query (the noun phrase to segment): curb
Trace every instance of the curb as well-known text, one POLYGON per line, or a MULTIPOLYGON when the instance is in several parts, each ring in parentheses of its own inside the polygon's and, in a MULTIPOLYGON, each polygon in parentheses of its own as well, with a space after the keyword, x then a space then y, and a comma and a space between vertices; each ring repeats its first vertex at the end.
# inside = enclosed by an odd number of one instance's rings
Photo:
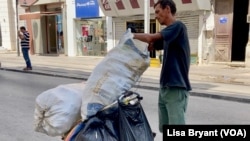
MULTIPOLYGON (((229 96, 222 93, 217 93, 217 94, 206 92, 207 93, 195 91, 191 91, 190 94, 191 96, 195 96, 209 98, 223 100, 231 101, 236 102, 246 103, 250 103, 250 98, 243 97, 229 96)), ((34 71, 24 71, 15 69, 11 69, 5 68, 0 67, 0 70, 16 72, 25 73, 40 75, 56 77, 67 78, 72 79, 83 80, 85 81, 89 78, 84 77, 82 78, 74 76, 65 75, 61 75, 54 73, 48 74, 50 73, 46 73, 34 71)), ((140 85, 136 85, 133 87, 138 88, 157 91, 159 90, 159 87, 150 86, 140 85)))
POLYGON ((87 78, 82 78, 71 76, 63 75, 59 75, 54 73, 53 75, 53 73, 49 74, 50 73, 45 73, 33 71, 32 70, 30 71, 25 71, 13 69, 4 68, 0 68, 0 70, 8 71, 17 72, 23 73, 34 74, 40 75, 51 76, 56 77, 67 78, 71 79, 84 80, 85 80, 86 82, 87 78))

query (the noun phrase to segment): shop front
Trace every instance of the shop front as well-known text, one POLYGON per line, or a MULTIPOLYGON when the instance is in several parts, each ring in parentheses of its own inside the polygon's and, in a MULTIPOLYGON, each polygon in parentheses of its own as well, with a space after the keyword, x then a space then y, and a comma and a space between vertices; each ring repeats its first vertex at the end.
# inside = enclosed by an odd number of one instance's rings
POLYGON ((75 23, 75 34, 76 40, 75 38, 76 46, 76 56, 105 56, 107 52, 107 47, 106 40, 107 42, 106 35, 107 35, 106 30, 106 20, 103 16, 102 18, 99 10, 99 6, 97 2, 97 0, 92 0, 86 1, 76 0, 76 17, 74 21, 75 23))
POLYGON ((106 25, 105 20, 101 18, 94 18, 96 19, 77 20, 75 20, 76 28, 76 36, 77 56, 105 56, 107 52, 106 38, 106 32, 105 34, 106 25))
MULTIPOLYGON (((176 5, 177 7, 177 11, 176 18, 186 24, 188 30, 188 34, 191 48, 192 60, 193 63, 199 62, 199 57, 201 61, 202 60, 205 49, 202 47, 207 46, 202 44, 203 43, 203 34, 206 26, 205 17, 207 16, 205 11, 209 11, 211 7, 209 0, 205 0, 201 1, 197 0, 175 0, 176 5)), ((144 11, 145 11, 144 7, 145 1, 137 0, 118 0, 114 1, 102 0, 98 0, 100 6, 105 16, 113 16, 113 30, 114 34, 113 38, 116 44, 128 27, 134 27, 136 32, 144 32, 144 11)), ((149 31, 153 33, 157 32, 166 27, 161 25, 155 20, 154 11, 154 3, 158 0, 148 0, 150 6, 148 9, 150 14, 149 31)), ((150 53, 151 58, 160 58, 163 52, 154 51, 150 53)))
POLYGON ((44 55, 48 54, 53 55, 57 55, 64 52, 63 36, 62 33, 63 33, 62 28, 63 24, 62 13, 63 8, 61 7, 64 5, 64 1, 55 1, 57 2, 50 0, 46 1, 34 0, 19 0, 19 3, 21 7, 25 10, 25 13, 19 15, 19 19, 20 21, 25 23, 26 27, 30 34, 30 50, 31 54, 39 54, 44 55))

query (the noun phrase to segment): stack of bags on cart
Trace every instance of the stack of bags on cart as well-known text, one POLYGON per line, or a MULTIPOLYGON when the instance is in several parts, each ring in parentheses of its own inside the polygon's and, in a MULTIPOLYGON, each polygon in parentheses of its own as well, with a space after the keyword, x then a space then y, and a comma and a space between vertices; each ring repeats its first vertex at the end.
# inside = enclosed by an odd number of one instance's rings
POLYGON ((133 39, 133 36, 130 30, 127 30, 116 46, 111 50, 108 53, 99 64, 95 67, 87 81, 82 83, 67 84, 63 84, 43 92, 37 96, 36 101, 34 117, 35 121, 35 131, 43 133, 49 136, 64 136, 77 124, 86 120, 90 117, 94 115, 105 106, 106 106, 114 102, 123 93, 131 89, 139 80, 141 76, 148 67, 150 60, 147 48, 147 44, 133 39))

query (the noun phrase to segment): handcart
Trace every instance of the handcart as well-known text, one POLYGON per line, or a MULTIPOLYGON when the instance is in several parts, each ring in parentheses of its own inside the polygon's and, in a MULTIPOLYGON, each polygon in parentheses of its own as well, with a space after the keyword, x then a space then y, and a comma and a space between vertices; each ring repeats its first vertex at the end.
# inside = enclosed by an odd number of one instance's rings
POLYGON ((65 141, 153 141, 156 134, 152 132, 151 128, 140 102, 143 98, 138 93, 131 91, 127 91, 120 96, 115 102, 111 104, 106 106, 95 114, 95 115, 90 117, 86 120, 76 125, 70 132, 64 140, 65 141))

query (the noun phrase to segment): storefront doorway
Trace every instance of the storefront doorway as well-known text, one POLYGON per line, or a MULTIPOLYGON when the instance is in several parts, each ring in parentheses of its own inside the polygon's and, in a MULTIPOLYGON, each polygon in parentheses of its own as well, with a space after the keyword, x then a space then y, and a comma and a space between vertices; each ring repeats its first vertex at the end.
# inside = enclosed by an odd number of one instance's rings
POLYGON ((107 53, 107 39, 106 35, 107 35, 106 27, 106 23, 104 19, 100 18, 94 18, 96 19, 91 19, 81 20, 77 19, 75 20, 76 30, 76 44, 77 56, 105 56, 107 53))
POLYGON ((47 41, 48 41, 47 44, 47 49, 49 54, 56 54, 58 53, 57 46, 57 30, 56 26, 57 28, 56 23, 57 23, 56 20, 56 18, 57 20, 56 15, 51 15, 53 16, 47 16, 47 41))
POLYGON ((249 25, 247 22, 248 5, 249 1, 247 0, 240 0, 242 1, 234 0, 216 0, 215 3, 215 57, 215 61, 224 62, 241 61, 245 61, 245 55, 246 47, 248 40, 249 25))
POLYGON ((42 23, 45 23, 41 25, 42 27, 42 29, 47 29, 42 31, 43 38, 46 39, 43 41, 45 45, 43 48, 45 54, 54 54, 56 55, 60 53, 63 53, 64 48, 63 47, 63 38, 62 21, 61 14, 53 14, 49 15, 46 15, 41 18, 42 23))
POLYGON ((57 46, 58 53, 64 53, 64 43, 63 28, 63 23, 62 14, 58 14, 57 16, 56 14, 56 22, 57 36, 57 43, 58 41, 57 46))
MULTIPOLYGON (((131 31, 137 33, 144 33, 144 20, 134 20, 132 21, 127 21, 126 24, 126 28, 131 28, 131 31)), ((150 20, 150 33, 156 33, 156 21, 154 20, 150 20)), ((156 58, 156 51, 154 50, 152 51, 150 51, 150 57, 152 58, 156 58)))
POLYGON ((249 23, 247 23, 248 6, 249 0, 234 0, 234 12, 233 23, 232 42, 232 51, 231 60, 234 61, 245 61, 245 57, 246 47, 248 41, 249 31, 249 23))

